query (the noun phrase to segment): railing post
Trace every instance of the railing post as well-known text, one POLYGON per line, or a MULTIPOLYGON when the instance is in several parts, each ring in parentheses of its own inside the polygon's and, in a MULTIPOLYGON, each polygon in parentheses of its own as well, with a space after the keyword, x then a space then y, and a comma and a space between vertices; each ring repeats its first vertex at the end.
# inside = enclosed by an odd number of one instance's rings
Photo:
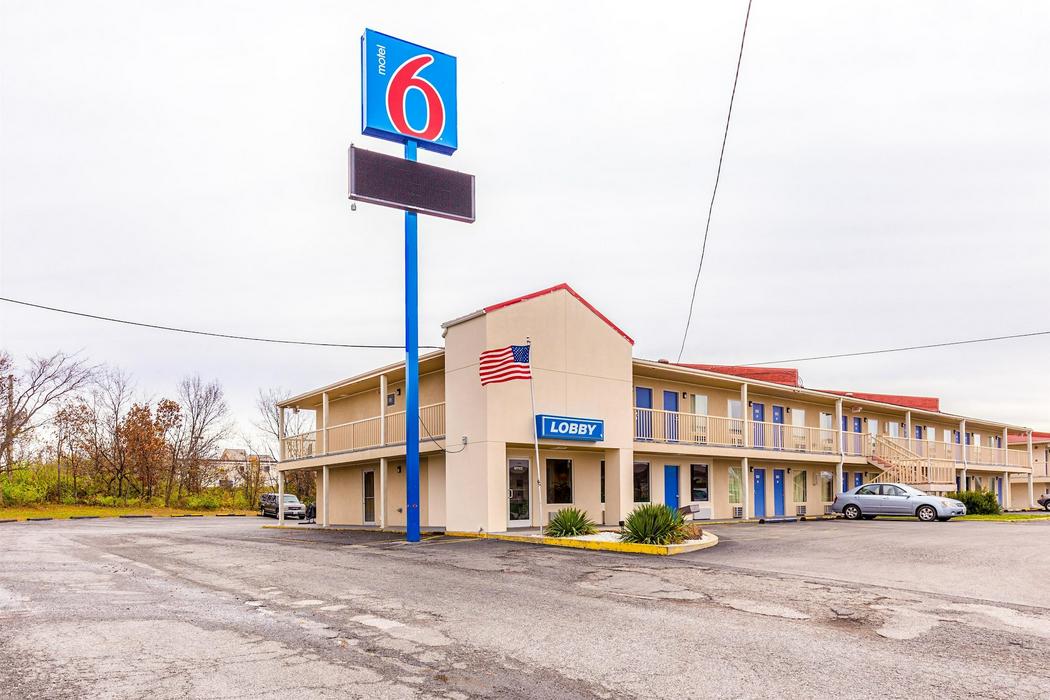
POLYGON ((1008 441, 1008 427, 1003 428, 1001 449, 999 451, 999 457, 1005 465, 1009 466, 1008 451, 1009 444, 1008 441))
POLYGON ((328 432, 329 418, 329 395, 327 392, 323 392, 322 397, 322 454, 327 455, 329 450, 328 432))
POLYGON ((964 419, 960 421, 959 434, 959 440, 961 448, 961 455, 964 468, 968 461, 968 455, 966 431, 966 420, 964 419))

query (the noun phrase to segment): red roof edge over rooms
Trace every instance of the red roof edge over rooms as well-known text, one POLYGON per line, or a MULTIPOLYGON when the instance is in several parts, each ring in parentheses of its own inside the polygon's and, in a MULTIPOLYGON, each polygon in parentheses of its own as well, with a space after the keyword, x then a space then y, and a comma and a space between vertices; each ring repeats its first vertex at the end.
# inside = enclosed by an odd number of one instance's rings
POLYGON ((484 307, 483 311, 487 313, 513 305, 521 302, 563 290, 569 293, 579 301, 588 309, 629 342, 633 345, 634 340, 599 311, 565 282, 551 287, 490 306, 484 307))
POLYGON ((797 387, 801 387, 798 370, 793 368, 722 365, 683 363, 669 363, 678 366, 723 374, 797 387))
MULTIPOLYGON (((1050 432, 1032 431, 1032 436, 1033 442, 1043 442, 1050 441, 1050 432)), ((1011 434, 1008 436, 1009 444, 1027 444, 1027 435, 1023 434, 1011 434)))
POLYGON ((890 404, 927 411, 940 412, 939 403, 939 398, 931 397, 899 395, 883 394, 822 389, 818 391, 872 401, 890 404))

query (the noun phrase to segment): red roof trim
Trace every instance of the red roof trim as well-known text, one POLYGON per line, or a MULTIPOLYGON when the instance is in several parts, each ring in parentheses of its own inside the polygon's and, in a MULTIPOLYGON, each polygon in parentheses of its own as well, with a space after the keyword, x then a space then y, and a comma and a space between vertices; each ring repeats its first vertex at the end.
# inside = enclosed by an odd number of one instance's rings
POLYGON ((823 392, 870 401, 895 405, 927 411, 940 413, 939 398, 933 397, 898 395, 845 391, 824 389, 823 392))
POLYGON ((683 367, 763 381, 795 387, 801 387, 798 370, 793 368, 759 367, 684 363, 667 363, 683 367))
MULTIPOLYGON (((1043 442, 1050 441, 1050 432, 1032 431, 1032 436, 1033 442, 1043 442)), ((1027 444, 1027 435, 1008 434, 1008 444, 1027 444)))
POLYGON ((490 306, 484 307, 483 312, 489 313, 518 303, 563 290, 569 293, 631 344, 634 345, 634 340, 599 311, 565 282, 551 287, 490 306))

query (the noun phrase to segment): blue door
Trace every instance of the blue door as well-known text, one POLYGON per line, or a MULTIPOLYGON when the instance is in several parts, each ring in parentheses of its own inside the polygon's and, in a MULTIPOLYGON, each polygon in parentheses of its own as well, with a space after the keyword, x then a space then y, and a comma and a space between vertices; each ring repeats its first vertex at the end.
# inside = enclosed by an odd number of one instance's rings
MULTIPOLYGON (((652 415, 650 410, 636 410, 636 424, 635 428, 636 438, 640 440, 651 440, 653 436, 652 415)), ((637 409, 652 409, 652 390, 644 387, 635 387, 635 405, 637 409)))
POLYGON ((764 434, 764 426, 760 424, 764 423, 764 404, 756 402, 752 404, 752 420, 755 424, 753 426, 753 439, 751 445, 755 447, 764 447, 765 443, 764 434))
POLYGON ((785 516, 785 471, 782 469, 773 469, 774 493, 774 516, 785 516))
POLYGON ((917 452, 921 457, 925 452, 925 448, 923 440, 923 429, 921 425, 916 425, 914 428, 914 433, 915 439, 913 447, 913 451, 917 452))
POLYGON ((765 469, 761 468, 752 469, 754 474, 753 480, 754 498, 754 513, 756 517, 765 517, 766 513, 765 469))
POLYGON ((678 395, 677 391, 667 391, 665 390, 663 394, 663 410, 669 412, 664 414, 664 435, 666 440, 671 441, 677 441, 678 437, 678 423, 679 417, 676 415, 678 411, 678 395))
POLYGON ((773 445, 774 449, 784 449, 784 431, 783 427, 784 421, 784 409, 782 406, 772 405, 773 437, 773 445))
POLYGON ((863 473, 858 472, 854 474, 854 485, 855 487, 863 485, 863 473))
POLYGON ((998 503, 1003 506, 1003 479, 1000 477, 996 479, 997 483, 997 495, 998 503))
POLYGON ((957 475, 955 478, 956 487, 956 491, 961 491, 961 476, 957 475))
MULTIPOLYGON (((841 448, 844 452, 848 452, 848 441, 847 434, 849 430, 849 418, 844 415, 841 420, 842 421, 841 430, 842 434, 841 438, 842 444, 841 448)), ((844 480, 844 487, 846 483, 844 480)))
POLYGON ((843 471, 842 476, 842 491, 845 492, 849 490, 849 476, 848 472, 843 471))
POLYGON ((854 417, 853 420, 854 444, 854 454, 861 455, 861 445, 862 421, 861 417, 854 417))
POLYGON ((679 467, 676 465, 665 465, 664 476, 664 503, 672 508, 677 510, 679 507, 679 467))

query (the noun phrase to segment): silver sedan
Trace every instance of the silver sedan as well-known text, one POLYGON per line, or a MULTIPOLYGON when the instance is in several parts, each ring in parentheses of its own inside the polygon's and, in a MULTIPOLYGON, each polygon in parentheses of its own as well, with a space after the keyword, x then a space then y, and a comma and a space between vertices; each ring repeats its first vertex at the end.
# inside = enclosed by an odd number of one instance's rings
POLYGON ((930 495, 909 485, 896 483, 873 483, 856 487, 837 496, 832 506, 832 510, 850 520, 871 519, 879 515, 915 516, 922 521, 928 522, 936 520, 947 521, 952 517, 966 515, 966 506, 960 501, 940 496, 930 495))

